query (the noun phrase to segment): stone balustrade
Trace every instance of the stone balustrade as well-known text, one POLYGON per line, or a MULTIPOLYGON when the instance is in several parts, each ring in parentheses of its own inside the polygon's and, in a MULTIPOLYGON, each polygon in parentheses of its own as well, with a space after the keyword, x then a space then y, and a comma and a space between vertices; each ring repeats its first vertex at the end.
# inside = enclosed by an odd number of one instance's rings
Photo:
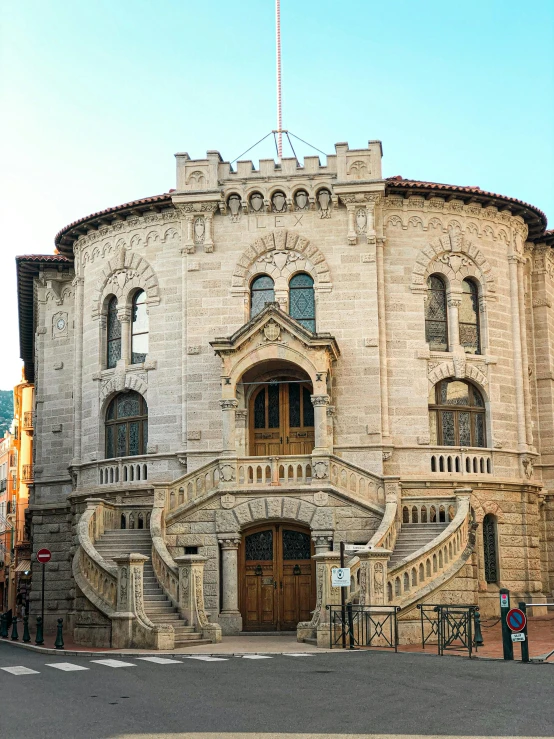
POLYGON ((493 465, 492 452, 482 449, 464 449, 448 447, 437 447, 430 450, 429 455, 429 470, 434 474, 458 476, 461 475, 492 475, 493 469, 493 465))
POLYGON ((470 516, 469 495, 457 495, 456 500, 456 511, 453 519, 440 535, 389 569, 387 581, 387 599, 389 604, 399 605, 403 609, 414 606, 418 601, 452 577, 464 564, 472 550, 474 542, 474 529, 470 516))
POLYGON ((402 498, 401 507, 401 519, 403 524, 419 523, 423 524, 430 523, 448 523, 454 519, 456 510, 456 497, 448 496, 434 498, 423 496, 411 496, 402 498))
POLYGON ((98 464, 98 484, 103 485, 123 484, 143 482, 148 481, 148 463, 142 458, 133 457, 129 458, 112 460, 98 464))
POLYGON ((339 490, 363 501, 377 503, 381 506, 385 501, 385 494, 382 479, 336 456, 332 455, 330 458, 330 466, 329 475, 330 483, 339 490))

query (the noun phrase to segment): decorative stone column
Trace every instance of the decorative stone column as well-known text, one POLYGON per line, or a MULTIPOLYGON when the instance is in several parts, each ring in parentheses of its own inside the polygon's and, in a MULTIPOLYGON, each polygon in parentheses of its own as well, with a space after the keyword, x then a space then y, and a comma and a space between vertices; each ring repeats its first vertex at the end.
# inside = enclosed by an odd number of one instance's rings
POLYGON ((117 315, 121 325, 121 360, 124 366, 130 365, 131 335, 130 330, 131 316, 131 312, 128 307, 117 308, 117 315))
POLYGON ((387 571, 388 561, 392 553, 390 550, 379 548, 368 550, 363 550, 356 553, 360 561, 360 605, 384 605, 388 604, 388 599, 386 591, 387 583, 387 571))
POLYGON ((220 404, 222 411, 222 443, 223 441, 222 452, 222 456, 236 456, 237 452, 236 447, 236 427, 235 414, 239 402, 235 399, 221 399, 220 404))
POLYGON ((462 294, 451 292, 448 296, 447 300, 448 308, 448 335, 449 351, 456 353, 460 347, 459 334, 459 310, 462 300, 462 294))
POLYGON ((241 539, 234 533, 219 534, 218 538, 222 554, 222 566, 221 570, 222 588, 222 600, 219 621, 224 635, 239 634, 242 630, 242 618, 238 606, 238 549, 241 539))
POLYGON ((332 588, 331 583, 331 570, 340 566, 340 552, 327 552, 316 553, 312 558, 316 563, 316 590, 317 596, 315 609, 311 621, 307 622, 300 622, 297 627, 297 640, 301 641, 305 638, 317 637, 317 646, 329 648, 330 632, 330 614, 326 607, 328 605, 340 605, 340 588, 332 588))
POLYGON ((247 456, 247 427, 248 411, 245 409, 237 409, 235 412, 235 430, 236 450, 237 456, 247 456))
POLYGON ((311 401, 314 407, 315 444, 312 454, 323 456, 330 454, 332 450, 330 449, 329 439, 327 417, 327 409, 330 399, 329 395, 311 395, 311 401))
POLYGON ((525 413, 524 390, 521 333, 520 313, 519 308, 518 273, 518 264, 521 258, 514 254, 508 257, 509 267, 510 290, 512 333, 512 343, 515 389, 515 401, 517 421, 518 451, 523 452, 527 450, 527 440, 525 413))
POLYGON ((221 642, 221 627, 217 624, 210 624, 204 608, 203 579, 203 572, 207 558, 199 555, 184 555, 175 558, 179 574, 179 609, 189 626, 193 626, 196 630, 202 633, 203 638, 209 639, 214 643, 221 642))
POLYGON ((333 540, 333 531, 325 531, 313 530, 312 533, 312 540, 314 543, 315 553, 316 555, 329 553, 330 549, 330 545, 333 540))

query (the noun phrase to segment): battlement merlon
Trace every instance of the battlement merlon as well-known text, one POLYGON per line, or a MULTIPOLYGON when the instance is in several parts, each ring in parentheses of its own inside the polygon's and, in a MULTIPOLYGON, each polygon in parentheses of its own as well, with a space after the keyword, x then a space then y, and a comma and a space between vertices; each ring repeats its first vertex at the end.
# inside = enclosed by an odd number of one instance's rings
POLYGON ((234 171, 229 162, 224 162, 218 151, 208 151, 205 159, 192 160, 186 152, 175 154, 177 166, 176 188, 177 192, 214 191, 222 187, 234 184, 242 187, 268 180, 317 179, 338 184, 349 184, 355 182, 377 182, 382 180, 382 143, 377 140, 370 140, 366 149, 349 149, 348 144, 343 142, 335 144, 335 154, 327 156, 327 165, 322 166, 319 156, 307 156, 300 167, 294 157, 283 158, 280 163, 272 159, 261 159, 257 170, 251 160, 238 161, 234 171))

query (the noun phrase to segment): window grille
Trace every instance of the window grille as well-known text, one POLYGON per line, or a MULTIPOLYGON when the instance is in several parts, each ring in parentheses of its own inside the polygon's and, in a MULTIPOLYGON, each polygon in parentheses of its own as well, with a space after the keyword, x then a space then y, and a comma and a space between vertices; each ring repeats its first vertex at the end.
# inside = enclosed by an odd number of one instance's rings
POLYGON ((483 398, 477 389, 472 385, 462 380, 447 379, 436 384, 431 390, 429 397, 429 412, 431 445, 479 447, 486 447, 485 407, 483 398))
POLYGON ((314 281, 310 275, 303 273, 299 273, 292 277, 289 283, 289 312, 291 316, 307 329, 313 332, 316 330, 315 315, 314 281))
POLYGON ((117 313, 118 302, 116 297, 112 297, 108 304, 107 327, 107 368, 114 368, 121 357, 121 325, 117 313))
POLYGON ((479 308, 478 292, 476 284, 472 281, 468 280, 464 280, 462 284, 463 291, 461 304, 459 311, 459 329, 460 343, 463 347, 466 353, 473 354, 481 354, 480 341, 479 308))
POLYGON ((251 295, 250 316, 251 320, 254 317, 264 309, 267 302, 274 302, 275 298, 274 287, 274 282, 272 278, 267 275, 261 275, 254 280, 251 285, 251 295))
POLYGON ((492 514, 486 514, 483 520, 483 537, 484 563, 485 579, 487 583, 498 583, 498 562, 497 543, 496 520, 492 514))
POLYGON ((146 293, 140 289, 133 297, 132 310, 131 341, 131 360, 132 364, 141 363, 145 361, 148 351, 149 329, 149 320, 147 312, 146 299, 146 293))
POLYGON ((429 343, 430 349, 437 351, 448 351, 448 333, 446 291, 446 286, 443 278, 437 275, 431 275, 427 281, 427 298, 425 306, 425 319, 426 341, 429 343))
POLYGON ((133 391, 116 395, 108 406, 106 417, 106 458, 132 456, 146 454, 148 438, 148 410, 146 402, 139 393, 133 391))

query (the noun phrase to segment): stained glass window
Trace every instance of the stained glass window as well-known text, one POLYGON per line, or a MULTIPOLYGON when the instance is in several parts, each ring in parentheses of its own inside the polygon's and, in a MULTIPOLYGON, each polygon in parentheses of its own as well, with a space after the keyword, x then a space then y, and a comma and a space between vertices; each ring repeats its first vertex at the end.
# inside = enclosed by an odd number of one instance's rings
POLYGON ((118 302, 115 296, 110 299, 108 306, 107 323, 107 368, 114 368, 121 357, 121 325, 117 313, 118 302))
POLYGON ((485 410, 483 398, 475 386, 460 380, 448 379, 440 382, 430 390, 429 401, 430 440, 433 445, 480 447, 486 446, 485 410))
POLYGON ((427 281, 427 297, 425 307, 425 319, 426 341, 429 343, 430 349, 437 351, 448 351, 448 336, 447 315, 446 288, 444 280, 439 275, 431 275, 427 281))
POLYGON ((485 581, 488 583, 498 583, 498 563, 497 546, 496 521, 493 515, 487 513, 483 520, 483 535, 484 563, 485 581))
POLYGON ((288 530, 284 529, 282 533, 283 551, 283 560, 309 560, 311 557, 311 543, 310 536, 305 533, 293 530, 288 530))
POLYGON ((300 388, 299 384, 290 383, 288 387, 289 391, 289 426, 292 428, 299 428, 301 425, 300 388))
POLYGON ((245 557, 246 561, 269 561, 273 560, 273 530, 257 532, 245 537, 245 557))
POLYGON ((280 424, 279 392, 279 384, 270 384, 268 387, 268 428, 279 428, 280 424))
POLYGON ((110 403, 106 412, 106 458, 132 456, 145 454, 148 441, 148 411, 146 401, 137 393, 133 391, 117 395, 110 403))
POLYGON ((274 287, 274 282, 272 278, 267 275, 261 275, 254 280, 251 285, 251 295, 250 318, 254 317, 264 309, 267 302, 274 302, 275 298, 274 287))
POLYGON ((292 277, 289 283, 289 293, 290 315, 302 325, 310 331, 315 332, 316 327, 315 320, 315 302, 313 285, 314 281, 310 275, 303 273, 299 273, 292 277))
POLYGON ((265 400, 266 392, 264 387, 258 393, 255 398, 254 403, 254 428, 261 429, 266 429, 266 413, 265 400))
POLYGON ((459 311, 459 321, 460 343, 463 346, 466 353, 475 354, 480 354, 479 303, 477 285, 472 281, 468 280, 464 280, 462 284, 463 291, 461 304, 459 311))
POLYGON ((135 364, 144 362, 148 351, 149 327, 149 321, 146 303, 146 294, 143 290, 136 292, 133 298, 132 309, 131 342, 131 363, 135 364))

